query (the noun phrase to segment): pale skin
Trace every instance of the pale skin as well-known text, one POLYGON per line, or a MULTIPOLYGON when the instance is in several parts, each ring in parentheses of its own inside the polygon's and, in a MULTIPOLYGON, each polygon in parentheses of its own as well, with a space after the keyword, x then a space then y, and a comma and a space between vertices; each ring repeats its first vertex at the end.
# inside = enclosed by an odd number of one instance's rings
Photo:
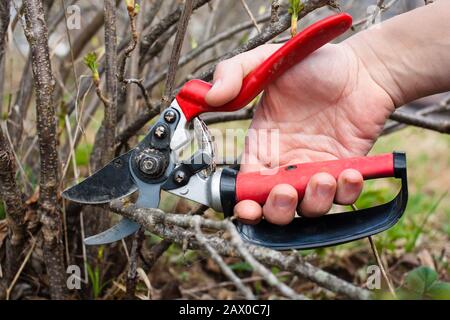
MULTIPOLYGON (((386 121, 395 108, 421 97, 450 90, 450 1, 441 0, 388 20, 376 27, 359 33, 340 43, 323 47, 289 70, 267 88, 256 110, 251 126, 255 129, 278 129, 280 134, 280 149, 278 165, 362 156, 368 153, 381 132, 386 121)), ((297 212, 306 217, 317 217, 328 212, 333 203, 348 205, 354 203, 362 191, 363 181, 361 174, 355 170, 349 169, 342 172, 337 179, 326 173, 318 173, 310 179, 303 198, 299 199, 296 191, 291 185, 281 184, 273 188, 264 206, 249 200, 240 201, 234 208, 235 215, 244 222, 257 223, 263 218, 274 224, 284 225, 291 222, 297 212)), ((263 46, 221 62, 215 70, 213 87, 205 98, 210 105, 219 106, 231 100, 239 93, 244 77, 281 46, 273 44, 263 46)), ((252 171, 269 167, 274 161, 246 148, 243 155, 248 161, 241 165, 241 171, 252 171)))

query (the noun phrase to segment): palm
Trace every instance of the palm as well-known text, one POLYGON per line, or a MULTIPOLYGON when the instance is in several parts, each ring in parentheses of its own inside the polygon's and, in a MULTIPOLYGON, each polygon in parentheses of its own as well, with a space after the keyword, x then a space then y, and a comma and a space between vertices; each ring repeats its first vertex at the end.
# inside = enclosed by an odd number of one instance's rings
MULTIPOLYGON (((301 63, 291 69, 267 88, 253 119, 251 129, 278 129, 280 141, 277 152, 270 154, 266 148, 270 145, 258 143, 258 148, 252 148, 247 144, 246 153, 247 162, 241 167, 245 171, 263 167, 272 167, 289 163, 315 161, 365 155, 370 149, 383 127, 385 120, 392 111, 389 107, 390 98, 370 77, 349 47, 341 45, 328 45, 310 56, 306 63, 301 63)), ((254 143, 254 138, 250 134, 247 143, 254 143)))

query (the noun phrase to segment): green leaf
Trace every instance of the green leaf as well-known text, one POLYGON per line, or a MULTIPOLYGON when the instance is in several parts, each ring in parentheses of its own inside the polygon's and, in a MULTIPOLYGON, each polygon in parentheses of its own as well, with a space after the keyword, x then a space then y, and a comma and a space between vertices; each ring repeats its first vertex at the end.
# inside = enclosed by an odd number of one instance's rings
POLYGON ((137 15, 140 11, 141 8, 139 4, 137 3, 136 2, 134 9, 134 14, 137 15))
POLYGON ((406 277, 403 285, 397 290, 397 294, 400 299, 411 299, 415 300, 434 299, 445 300, 450 298, 450 284, 438 280, 438 276, 436 272, 430 268, 422 266, 411 271, 406 277))
POLYGON ((97 54, 94 52, 90 52, 85 55, 84 60, 85 65, 93 72, 98 72, 97 54))
POLYGON ((289 0, 290 8, 289 6, 288 12, 292 15, 296 17, 298 17, 299 13, 303 10, 304 6, 304 5, 301 0, 289 0))
POLYGON ((237 263, 231 264, 229 267, 234 271, 245 271, 249 272, 253 271, 253 269, 251 265, 249 263, 245 262, 239 262, 237 263))

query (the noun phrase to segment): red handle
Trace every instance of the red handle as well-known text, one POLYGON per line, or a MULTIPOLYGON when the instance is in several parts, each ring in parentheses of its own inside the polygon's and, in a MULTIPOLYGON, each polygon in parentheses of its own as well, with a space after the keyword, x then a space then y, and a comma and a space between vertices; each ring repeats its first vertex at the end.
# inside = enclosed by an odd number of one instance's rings
POLYGON ((208 112, 235 111, 244 107, 254 99, 258 94, 262 92, 267 85, 272 82, 290 68, 305 58, 310 54, 343 33, 350 28, 352 24, 352 17, 344 12, 324 19, 315 23, 288 41, 257 68, 247 75, 243 80, 242 88, 238 96, 228 103, 219 107, 213 107, 208 105, 205 101, 205 95, 211 88, 212 84, 199 80, 192 80, 186 83, 177 95, 176 99, 188 121, 201 113, 208 112))
POLYGON ((280 167, 275 174, 268 172, 265 174, 261 172, 242 173, 238 173, 236 183, 236 200, 254 200, 260 204, 264 204, 272 188, 279 184, 290 184, 297 190, 299 199, 302 199, 308 182, 313 175, 320 172, 325 172, 330 174, 337 179, 341 172, 346 169, 354 169, 359 171, 365 180, 379 178, 390 177, 394 177, 395 170, 394 165, 394 154, 384 154, 375 156, 326 161, 321 162, 305 163, 280 167))

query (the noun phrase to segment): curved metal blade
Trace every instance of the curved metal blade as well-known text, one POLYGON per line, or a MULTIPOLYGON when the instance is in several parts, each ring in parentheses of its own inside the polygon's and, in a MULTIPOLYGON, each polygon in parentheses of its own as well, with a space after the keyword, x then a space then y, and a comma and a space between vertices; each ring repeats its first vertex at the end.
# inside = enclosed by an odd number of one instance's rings
POLYGON ((103 232, 93 236, 84 239, 84 243, 87 245, 100 245, 115 242, 132 234, 136 232, 140 227, 140 225, 133 221, 124 217, 119 223, 107 230, 103 232))
MULTIPOLYGON (((133 221, 127 218, 123 218, 119 223, 107 230, 99 234, 87 238, 83 241, 87 245, 99 245, 111 243, 115 242, 129 236, 137 231, 140 227, 140 225, 133 221)), ((142 183, 139 188, 139 197, 136 205, 141 208, 157 208, 159 205, 161 184, 148 184, 142 183)))
POLYGON ((78 184, 65 190, 62 194, 63 197, 72 201, 87 204, 98 204, 107 203, 115 199, 118 199, 129 195, 137 190, 137 187, 130 172, 129 162, 132 150, 113 160, 103 168, 99 170, 78 184))

